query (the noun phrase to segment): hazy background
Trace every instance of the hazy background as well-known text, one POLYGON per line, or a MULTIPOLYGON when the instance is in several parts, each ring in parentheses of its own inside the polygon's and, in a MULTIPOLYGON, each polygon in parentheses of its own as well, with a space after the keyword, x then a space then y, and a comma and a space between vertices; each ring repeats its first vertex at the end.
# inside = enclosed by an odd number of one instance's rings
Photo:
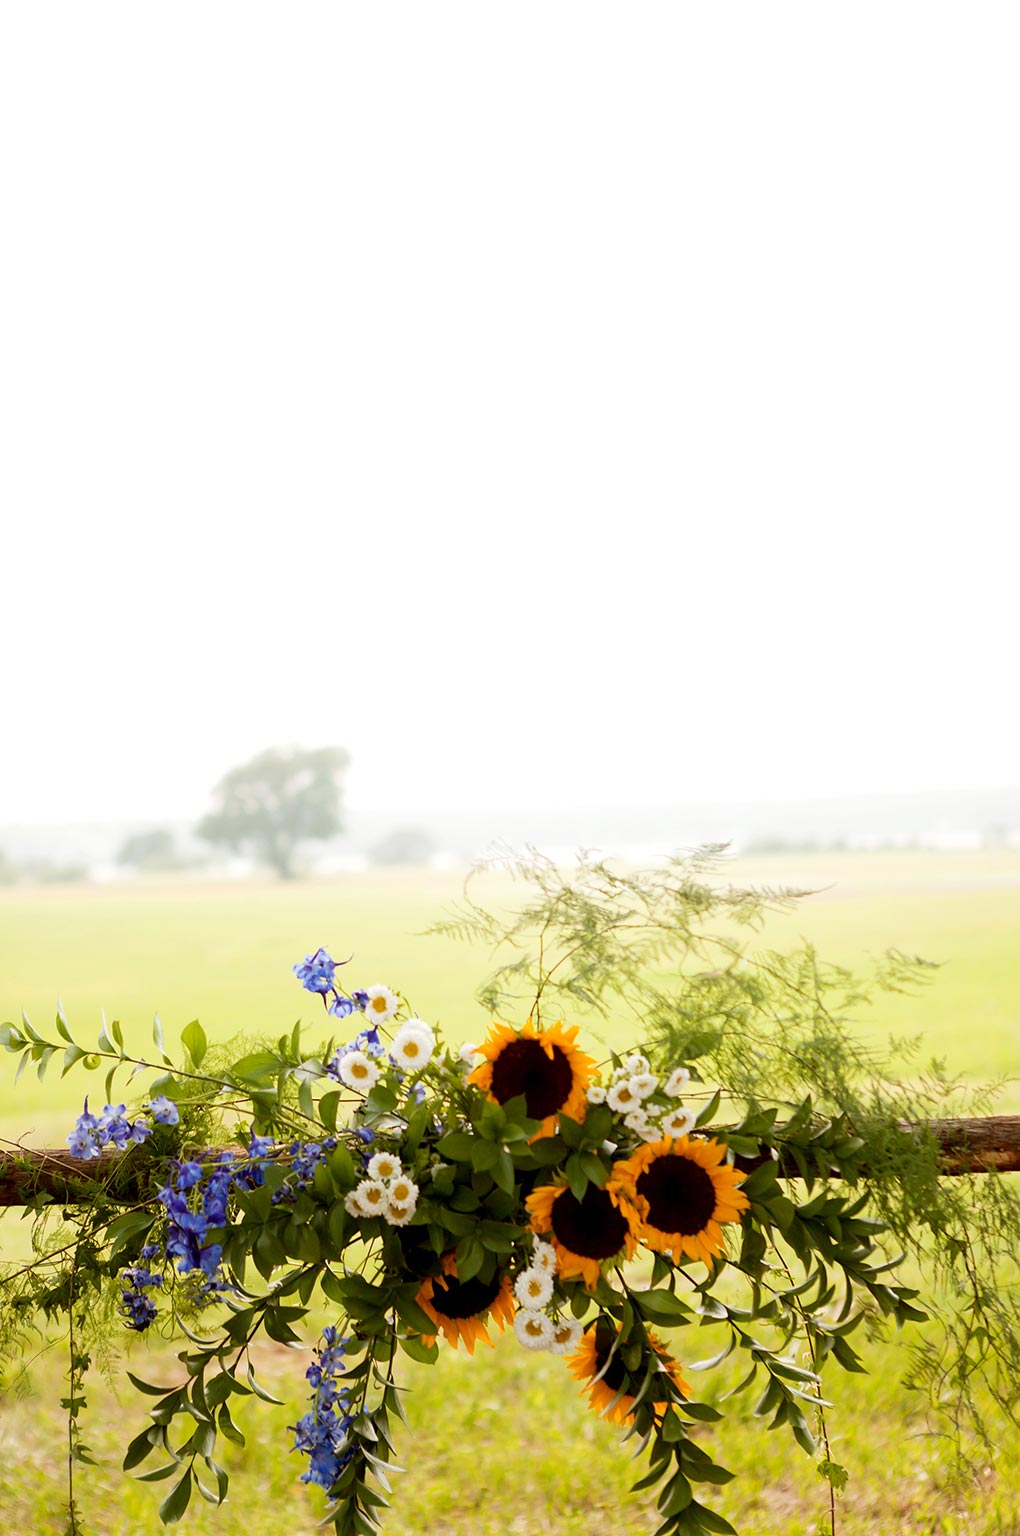
POLYGON ((324 868, 356 863, 393 827, 422 827, 436 858, 464 858, 495 838, 643 850, 699 840, 1014 842, 1020 835, 1016 633, 1020 269, 1018 13, 1012 5, 391 5, 60 5, 7 7, 0 18, 2 554, 0 849, 106 873, 125 829, 193 826, 223 772, 267 745, 341 743, 350 751, 348 836, 323 852, 324 868))

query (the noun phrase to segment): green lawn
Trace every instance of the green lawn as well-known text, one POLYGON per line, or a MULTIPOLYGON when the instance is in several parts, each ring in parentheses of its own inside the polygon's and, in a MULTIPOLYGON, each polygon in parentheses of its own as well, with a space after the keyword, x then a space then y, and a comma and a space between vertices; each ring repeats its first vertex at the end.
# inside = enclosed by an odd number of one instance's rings
MULTIPOLYGON (((299 990, 290 965, 320 943, 354 956, 351 984, 384 981, 405 991, 424 1017, 440 1022, 451 1037, 480 1037, 488 1022, 471 999, 489 959, 448 941, 416 936, 460 891, 456 876, 388 874, 291 885, 151 886, 0 892, 0 1018, 15 1018, 23 1006, 40 1028, 50 1023, 58 995, 81 1037, 94 1032, 103 1006, 144 1052, 154 1008, 172 1034, 197 1015, 213 1038, 281 1031, 299 1017, 316 1020, 314 1000, 299 990)), ((446 1351, 436 1369, 407 1368, 413 1429, 399 1449, 405 1467, 387 1528, 393 1535, 474 1536, 508 1532, 518 1536, 650 1536, 656 1522, 647 1495, 625 1496, 636 1470, 614 1432, 584 1409, 559 1360, 524 1353, 511 1338, 471 1359, 446 1351)), ((1014 1071, 1020 1023, 1020 852, 942 855, 918 853, 775 858, 734 865, 734 877, 828 888, 776 922, 766 939, 783 945, 803 934, 816 940, 823 955, 850 962, 892 944, 944 963, 931 986, 916 998, 887 998, 863 1031, 923 1031, 931 1050, 974 1077, 1014 1071)), ((944 1444, 926 1435, 923 1407, 898 1386, 903 1359, 895 1344, 868 1346, 873 1375, 831 1379, 833 1454, 852 1474, 839 1514, 845 1536, 906 1531, 933 1536, 1020 1536, 1020 1436, 1006 1440, 1001 1465, 950 1491, 943 1485, 948 1462, 944 1444)), ((286 1407, 248 1409, 249 1446, 227 1460, 239 1476, 222 1511, 192 1506, 184 1531, 271 1536, 314 1530, 321 1496, 300 1486, 286 1428, 301 1412, 306 1356, 278 1348, 262 1362, 286 1407)), ((766 1432, 751 1415, 752 1398, 718 1427, 717 1456, 741 1475, 714 1500, 746 1536, 812 1536, 826 1512, 825 1484, 790 1439, 766 1432)), ((60 1361, 50 1356, 33 1368, 30 1394, 0 1406, 0 1531, 60 1532, 63 1489, 60 1361)), ((117 1447, 144 1423, 144 1407, 126 1384, 114 1392, 97 1381, 87 1435, 104 1465, 81 1475, 79 1495, 91 1536, 127 1536, 155 1530, 160 1490, 120 1474, 117 1447)), ((0 1060, 0 1134, 56 1145, 67 1135, 87 1082, 101 1099, 103 1081, 82 1074, 17 1085, 0 1060)), ((176 1365, 166 1346, 139 1342, 133 1368, 167 1382, 176 1365)), ((13 1212, 3 1226, 5 1252, 19 1251, 22 1231, 13 1212)), ((684 1335, 683 1348, 710 1355, 709 1334, 684 1335)), ((1020 1109, 1012 1088, 1002 1105, 1020 1109)))

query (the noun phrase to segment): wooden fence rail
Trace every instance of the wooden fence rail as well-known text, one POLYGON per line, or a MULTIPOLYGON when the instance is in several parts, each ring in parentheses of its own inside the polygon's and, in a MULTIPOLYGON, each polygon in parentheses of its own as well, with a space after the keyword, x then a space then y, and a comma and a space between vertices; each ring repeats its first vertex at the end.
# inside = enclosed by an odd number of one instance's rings
MULTIPOLYGON (((142 1146, 125 1153, 106 1150, 100 1158, 87 1162, 73 1158, 66 1148, 48 1149, 24 1148, 0 1153, 0 1206, 23 1206, 42 1194, 55 1204, 83 1204, 94 1198, 97 1184, 106 1183, 108 1197, 129 1204, 138 1194, 137 1178, 148 1162, 147 1150, 142 1146), (123 1177, 116 1177, 123 1162, 123 1177)), ((1020 1116, 996 1116, 983 1118, 953 1119, 931 1122, 926 1128, 935 1138, 941 1150, 939 1171, 948 1176, 979 1173, 1020 1171, 1020 1116)), ((782 1176, 794 1180, 800 1176, 794 1167, 783 1166, 782 1176)), ((738 1164, 747 1169, 763 1159, 738 1158, 738 1164)))

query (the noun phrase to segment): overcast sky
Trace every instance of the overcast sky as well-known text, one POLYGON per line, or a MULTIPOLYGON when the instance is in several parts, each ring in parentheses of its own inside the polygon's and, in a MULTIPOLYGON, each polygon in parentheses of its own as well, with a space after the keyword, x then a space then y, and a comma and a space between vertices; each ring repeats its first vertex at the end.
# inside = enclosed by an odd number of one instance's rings
POLYGON ((1020 13, 1014 4, 478 4, 136 4, 10 5, 0 12, 2 675, 0 822, 194 815, 226 768, 270 743, 346 744, 351 808, 411 811, 779 797, 1011 784, 1020 780, 1017 668, 1020 297, 1020 13))

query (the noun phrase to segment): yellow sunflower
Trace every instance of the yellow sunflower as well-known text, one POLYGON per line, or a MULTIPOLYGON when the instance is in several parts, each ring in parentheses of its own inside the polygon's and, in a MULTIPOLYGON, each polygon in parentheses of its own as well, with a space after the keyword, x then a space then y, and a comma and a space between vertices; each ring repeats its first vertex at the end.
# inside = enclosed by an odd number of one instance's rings
POLYGON ((595 1060, 576 1047, 578 1025, 567 1028, 558 1022, 546 1028, 537 1028, 529 1020, 518 1033, 512 1026, 494 1024, 478 1052, 485 1058, 466 1080, 483 1089, 493 1102, 503 1104, 520 1095, 525 1095, 528 1117, 544 1122, 537 1136, 555 1135, 558 1113, 562 1112, 574 1120, 583 1121, 586 1111, 586 1092, 595 1060))
MULTIPOLYGON (((601 1317, 586 1330, 576 1351, 568 1357, 566 1363, 572 1375, 583 1383, 581 1395, 587 1395, 592 1409, 610 1421, 622 1424, 632 1416, 634 1403, 644 1374, 643 1368, 633 1374, 627 1370, 620 1352, 611 1353, 617 1330, 607 1318, 601 1317)), ((649 1330, 648 1339, 660 1360, 660 1370, 667 1375, 682 1396, 690 1398, 691 1388, 680 1374, 678 1366, 657 1337, 649 1330)), ((668 1407, 668 1400, 652 1398, 652 1406, 658 1419, 668 1407)))
POLYGON ((735 1222, 750 1203, 737 1186, 746 1175, 725 1163, 726 1147, 715 1139, 692 1139, 685 1135, 678 1138, 667 1137, 639 1148, 631 1157, 614 1165, 614 1189, 633 1203, 640 1215, 639 1238, 649 1249, 670 1254, 678 1264, 682 1255, 708 1263, 726 1248, 721 1224, 735 1222))
POLYGON ((532 1230, 539 1236, 548 1237, 556 1253, 557 1272, 565 1279, 580 1277, 589 1289, 594 1289, 599 1279, 602 1264, 607 1261, 633 1257, 637 1244, 637 1215, 612 1187, 601 1188, 589 1182, 582 1199, 578 1200, 566 1185, 539 1186, 526 1198, 526 1205, 531 1217, 532 1230))
POLYGON ((429 1277, 422 1283, 416 1299, 419 1305, 434 1321, 452 1347, 463 1341, 469 1355, 473 1355, 476 1343, 482 1342, 494 1347, 484 1324, 490 1318, 502 1331, 513 1321, 515 1306, 509 1276, 497 1274, 491 1281, 484 1281, 474 1278, 464 1281, 457 1279, 455 1255, 449 1252, 442 1259, 443 1276, 429 1277))

